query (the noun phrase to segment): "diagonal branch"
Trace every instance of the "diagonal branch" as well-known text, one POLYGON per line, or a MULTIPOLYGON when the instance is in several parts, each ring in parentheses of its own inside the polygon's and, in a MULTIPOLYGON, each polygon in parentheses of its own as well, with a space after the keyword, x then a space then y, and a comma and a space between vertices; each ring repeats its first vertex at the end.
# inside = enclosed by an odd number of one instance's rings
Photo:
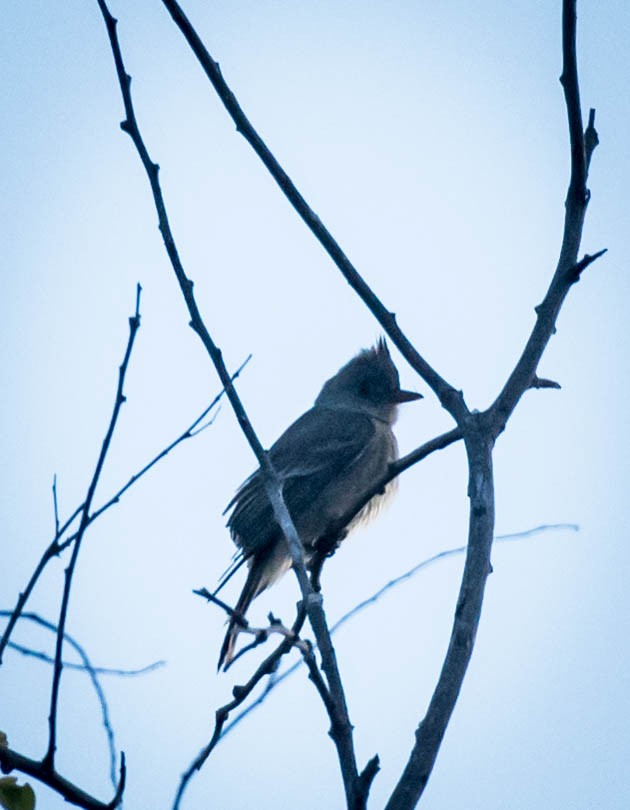
POLYGON ((344 277, 368 308, 407 361, 425 381, 438 397, 442 405, 459 424, 467 412, 462 392, 455 389, 421 356, 398 325, 395 314, 385 306, 355 268, 332 235, 308 204, 248 119, 222 75, 218 64, 214 60, 176 0, 163 0, 164 5, 179 28, 235 124, 238 132, 247 140, 298 214, 324 248, 344 277))
POLYGON ((259 462, 267 496, 273 509, 274 518, 285 536, 309 621, 313 629, 322 658, 322 668, 325 673, 335 709, 334 732, 333 737, 337 750, 348 807, 352 810, 358 810, 362 786, 357 767, 353 739, 353 729, 349 716, 344 691, 327 625, 321 595, 314 592, 306 571, 301 541, 282 497, 281 482, 257 436, 223 362, 222 353, 213 340, 200 314, 193 290, 193 283, 187 276, 182 265, 168 218, 159 180, 159 168, 151 159, 138 127, 130 91, 130 77, 126 72, 117 36, 116 21, 110 13, 104 0, 97 0, 105 23, 115 64, 126 116, 120 127, 132 138, 149 179, 164 244, 191 318, 190 325, 200 338, 216 369, 242 430, 259 462))

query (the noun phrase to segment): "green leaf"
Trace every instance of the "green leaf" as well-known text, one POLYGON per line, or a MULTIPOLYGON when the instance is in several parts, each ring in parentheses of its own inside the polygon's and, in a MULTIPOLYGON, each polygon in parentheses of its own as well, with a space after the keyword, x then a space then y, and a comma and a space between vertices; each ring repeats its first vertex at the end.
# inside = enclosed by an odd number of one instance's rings
POLYGON ((0 806, 6 810, 34 810, 35 806, 35 795, 33 790, 29 784, 21 785, 17 785, 15 777, 8 776, 0 779, 0 806))

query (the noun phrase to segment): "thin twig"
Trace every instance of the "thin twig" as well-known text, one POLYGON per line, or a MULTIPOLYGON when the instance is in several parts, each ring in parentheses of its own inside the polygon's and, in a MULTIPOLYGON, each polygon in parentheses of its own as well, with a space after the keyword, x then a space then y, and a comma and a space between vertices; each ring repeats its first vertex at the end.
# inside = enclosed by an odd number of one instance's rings
POLYGON ((221 736, 223 727, 231 712, 243 703, 264 677, 275 671, 281 658, 293 648, 305 621, 306 613, 303 603, 299 603, 296 619, 291 629, 290 635, 284 637, 282 641, 278 646, 259 666, 246 684, 233 687, 233 700, 218 709, 215 715, 215 727, 210 741, 199 753, 181 777, 173 805, 173 810, 179 810, 181 799, 194 773, 201 768, 216 746, 221 736))
POLYGON ((59 517, 58 505, 57 490, 57 478, 56 473, 53 477, 52 493, 53 497, 54 516, 55 530, 55 536, 58 537, 60 528, 59 517))
POLYGON ((563 303, 573 284, 578 281, 583 270, 607 251, 601 250, 591 256, 587 254, 578 262, 583 225, 590 194, 586 186, 591 158, 598 141, 595 124, 595 110, 590 110, 587 131, 583 133, 578 80, 576 46, 576 0, 563 0, 562 40, 563 62, 561 81, 564 93, 570 139, 571 159, 570 179, 565 204, 565 214, 562 243, 557 266, 544 299, 535 309, 536 322, 519 360, 499 395, 489 410, 491 417, 491 428, 495 438, 500 434, 524 392, 530 387, 543 352, 556 329, 556 322, 563 303))
POLYGON ((140 325, 140 307, 141 287, 138 283, 136 291, 136 303, 134 315, 129 318, 129 336, 124 356, 119 371, 118 382, 112 414, 89 487, 83 507, 78 535, 74 545, 70 561, 65 571, 65 579, 58 624, 50 703, 48 748, 42 762, 45 768, 53 772, 56 747, 57 714, 59 690, 62 671, 62 651, 68 607, 73 576, 83 538, 88 525, 90 508, 111 442, 121 408, 125 400, 123 391, 125 378, 136 335, 140 325))
MULTIPOLYGON (((159 660, 143 667, 132 669, 110 667, 88 666, 71 661, 63 660, 63 668, 81 672, 92 673, 99 675, 121 677, 136 677, 146 675, 166 665, 166 660, 159 660)), ((30 657, 48 664, 54 664, 54 658, 43 651, 38 650, 10 641, 8 647, 26 657, 30 657)), ((72 638, 67 632, 64 638, 72 645, 72 638)), ((27 612, 22 614, 21 619, 28 619, 31 614, 27 612)), ((0 615, 9 615, 10 611, 0 611, 0 615)), ((56 625, 51 626, 56 630, 56 625)))

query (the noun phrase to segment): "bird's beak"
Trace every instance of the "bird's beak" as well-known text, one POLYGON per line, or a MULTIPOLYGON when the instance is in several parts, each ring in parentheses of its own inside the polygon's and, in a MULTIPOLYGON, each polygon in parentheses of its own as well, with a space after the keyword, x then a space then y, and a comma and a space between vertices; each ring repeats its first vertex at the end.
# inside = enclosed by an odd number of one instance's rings
POLYGON ((394 403, 402 403, 414 401, 418 400, 423 398, 423 395, 415 392, 399 389, 395 394, 394 403))

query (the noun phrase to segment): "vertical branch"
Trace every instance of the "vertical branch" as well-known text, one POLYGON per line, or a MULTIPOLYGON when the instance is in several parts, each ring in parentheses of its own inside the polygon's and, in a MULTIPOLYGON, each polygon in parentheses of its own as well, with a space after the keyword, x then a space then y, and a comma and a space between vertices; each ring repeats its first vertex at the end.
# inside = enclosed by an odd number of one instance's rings
POLYGON ((465 426, 464 435, 468 457, 470 509, 468 551, 449 647, 437 685, 425 716, 416 732, 416 740, 406 767, 387 804, 387 810, 412 810, 416 805, 428 781, 470 660, 480 616, 486 579, 489 572, 494 518, 494 501, 492 467, 492 447, 524 392, 534 380, 537 365, 555 328, 555 321, 568 292, 583 272, 603 251, 577 261, 584 219, 589 196, 586 184, 589 161, 597 142, 592 110, 586 134, 582 132, 576 53, 576 0, 563 0, 563 70, 561 79, 566 100, 571 149, 571 177, 565 205, 565 218, 562 245, 558 264, 545 299, 537 309, 537 321, 518 363, 495 402, 485 413, 472 413, 465 426))
POLYGON ((571 159, 570 179, 565 204, 565 214, 561 249, 556 269, 544 299, 535 309, 536 322, 522 354, 499 395, 491 407, 494 422, 493 431, 495 437, 499 435, 524 392, 532 383, 541 357, 555 329, 556 320, 569 290, 580 278, 582 271, 606 251, 600 251, 592 256, 587 255, 578 262, 583 226, 590 195, 586 185, 591 157, 598 141, 595 125, 595 110, 590 111, 587 129, 583 132, 578 78, 576 48, 576 0, 563 0, 562 29, 563 70, 560 79, 563 88, 568 122, 571 159))
POLYGON ((62 669, 62 652, 68 606, 73 576, 83 537, 90 521, 90 508, 116 425, 120 410, 125 400, 123 390, 125 377, 136 335, 140 325, 140 304, 141 288, 138 283, 136 294, 136 304, 134 317, 129 318, 129 336, 124 357, 119 370, 119 377, 113 411, 82 510, 79 528, 69 564, 65 571, 65 580, 57 632, 49 717, 49 733, 48 748, 43 760, 44 767, 53 770, 56 745, 57 715, 59 692, 62 669))
POLYGON ((386 810, 412 810, 416 805, 428 781, 459 694, 472 654, 481 612, 486 581, 491 569, 490 562, 494 525, 494 493, 492 459, 492 442, 488 437, 487 421, 483 414, 472 414, 466 428, 466 445, 469 467, 468 495, 470 500, 469 515, 469 530, 466 561, 457 603, 454 622, 448 649, 438 681, 425 716, 415 732, 416 740, 405 768, 386 806, 386 810))

